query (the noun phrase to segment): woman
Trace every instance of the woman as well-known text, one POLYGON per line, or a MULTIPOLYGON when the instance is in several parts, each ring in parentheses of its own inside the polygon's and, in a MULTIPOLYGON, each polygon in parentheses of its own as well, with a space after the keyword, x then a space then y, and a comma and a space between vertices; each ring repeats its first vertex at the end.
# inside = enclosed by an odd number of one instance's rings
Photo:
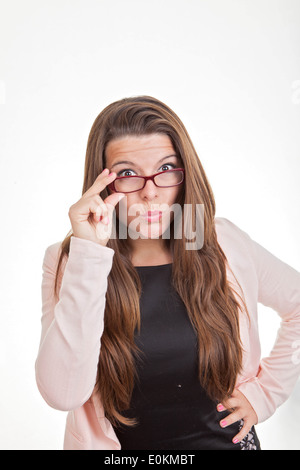
POLYGON ((46 250, 43 266, 42 300, 43 306, 41 342, 36 363, 36 379, 41 394, 50 406, 68 412, 64 449, 153 449, 184 450, 210 449, 259 450, 260 446, 254 426, 270 417, 289 396, 299 376, 299 361, 295 361, 295 346, 300 337, 300 274, 267 251, 229 220, 215 217, 215 203, 212 191, 187 131, 178 117, 169 107, 154 98, 143 96, 118 101, 105 108, 94 122, 88 140, 82 198, 69 209, 72 230, 62 243, 53 244, 46 250), (261 360, 257 318, 257 302, 273 308, 283 318, 277 339, 269 357, 261 360), (195 226, 197 207, 202 205, 204 217, 200 232, 202 243, 188 248, 185 224, 195 226))

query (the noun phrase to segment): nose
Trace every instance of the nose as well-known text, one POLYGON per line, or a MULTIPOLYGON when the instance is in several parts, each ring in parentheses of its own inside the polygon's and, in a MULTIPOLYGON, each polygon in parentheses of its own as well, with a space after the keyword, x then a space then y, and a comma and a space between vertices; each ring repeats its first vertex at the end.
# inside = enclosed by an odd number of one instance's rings
POLYGON ((144 198, 150 200, 151 200, 157 197, 159 188, 155 185, 153 181, 149 180, 148 180, 145 185, 145 187, 140 191, 140 195, 144 200, 144 198))

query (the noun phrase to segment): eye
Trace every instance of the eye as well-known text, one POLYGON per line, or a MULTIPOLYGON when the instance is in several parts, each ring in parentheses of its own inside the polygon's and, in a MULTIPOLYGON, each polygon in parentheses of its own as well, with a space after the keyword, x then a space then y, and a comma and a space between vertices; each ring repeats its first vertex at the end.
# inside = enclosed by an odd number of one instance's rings
MULTIPOLYGON (((124 176, 129 177, 134 175, 128 173, 135 173, 133 170, 129 169, 124 169, 117 173, 118 178, 119 177, 124 176)), ((160 171, 165 168, 166 171, 172 169, 176 168, 176 165, 172 163, 167 163, 163 165, 162 164, 160 171), (170 167, 172 168, 169 168, 170 167)))
POLYGON ((127 169, 123 169, 125 170, 121 170, 117 175, 118 177, 123 176, 133 176, 131 175, 126 173, 134 172, 132 171, 134 170, 127 169), (124 172, 125 174, 123 174, 124 172))
POLYGON ((166 167, 171 166, 171 168, 166 168, 166 170, 168 170, 176 168, 176 165, 172 163, 166 163, 168 164, 164 164, 161 168, 162 169, 166 167))

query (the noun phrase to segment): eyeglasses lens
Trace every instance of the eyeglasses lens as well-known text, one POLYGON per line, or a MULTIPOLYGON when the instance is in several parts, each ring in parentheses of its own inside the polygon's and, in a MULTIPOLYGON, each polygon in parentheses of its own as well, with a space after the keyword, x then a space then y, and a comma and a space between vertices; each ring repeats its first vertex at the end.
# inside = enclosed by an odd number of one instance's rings
MULTIPOLYGON (((157 186, 162 187, 174 186, 182 182, 183 178, 183 171, 175 171, 169 170, 157 175, 154 179, 157 186)), ((120 192, 128 192, 137 191, 143 188, 144 184, 144 179, 137 177, 129 177, 131 176, 115 180, 115 189, 120 192)))

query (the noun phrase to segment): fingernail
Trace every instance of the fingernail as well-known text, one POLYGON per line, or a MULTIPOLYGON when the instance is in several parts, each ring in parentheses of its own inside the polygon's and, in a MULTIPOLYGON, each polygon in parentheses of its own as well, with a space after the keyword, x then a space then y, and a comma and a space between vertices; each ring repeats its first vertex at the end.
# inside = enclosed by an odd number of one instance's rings
POLYGON ((233 443, 236 444, 239 442, 239 439, 235 438, 234 440, 233 438, 233 443))
POLYGON ((225 410, 224 406, 221 404, 220 403, 217 407, 217 410, 220 411, 220 412, 225 410))
POLYGON ((226 420, 222 420, 220 423, 221 427, 226 427, 227 425, 227 424, 226 420))

